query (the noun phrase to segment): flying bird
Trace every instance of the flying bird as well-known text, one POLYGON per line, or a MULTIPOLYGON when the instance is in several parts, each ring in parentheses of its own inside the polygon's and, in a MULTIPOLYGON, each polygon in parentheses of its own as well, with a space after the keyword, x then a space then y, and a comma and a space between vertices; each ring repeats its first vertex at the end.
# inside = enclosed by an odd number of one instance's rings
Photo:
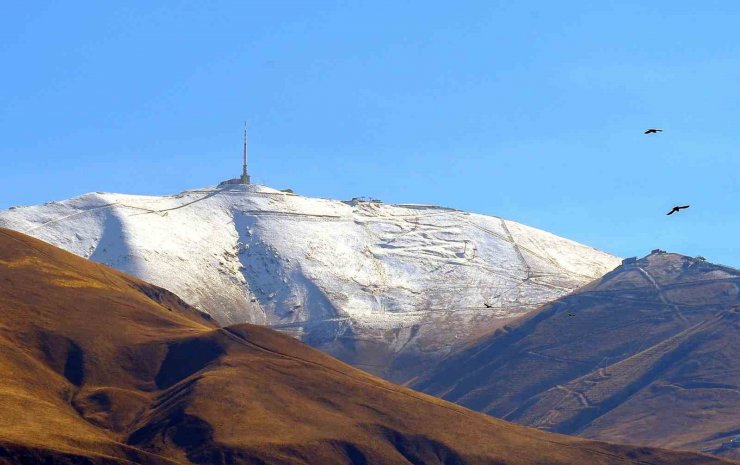
POLYGON ((668 212, 667 215, 670 215, 680 210, 685 209, 691 207, 688 205, 684 205, 686 206, 674 206, 671 211, 668 212))
POLYGON ((574 317, 575 315, 575 313, 568 313, 569 318, 570 317, 574 317))
POLYGON ((644 130, 644 134, 656 134, 663 131, 662 129, 654 128, 650 128, 645 131, 644 130))
POLYGON ((493 306, 492 305, 488 303, 484 303, 485 308, 493 308, 493 306))

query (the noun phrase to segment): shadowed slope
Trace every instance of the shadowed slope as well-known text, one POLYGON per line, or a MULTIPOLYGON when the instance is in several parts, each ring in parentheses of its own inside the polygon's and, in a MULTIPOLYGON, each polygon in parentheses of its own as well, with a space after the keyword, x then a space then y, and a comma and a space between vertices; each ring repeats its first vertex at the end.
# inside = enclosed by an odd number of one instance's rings
POLYGON ((702 450, 737 458, 739 449, 731 444, 740 431, 740 364, 736 355, 740 352, 739 271, 675 254, 656 253, 640 260, 630 261, 591 285, 544 307, 531 317, 498 331, 448 359, 424 378, 416 381, 413 387, 493 415, 546 430, 606 440, 656 446, 702 450))
POLYGON ((97 464, 227 463, 232 464, 617 464, 634 463, 667 464, 718 464, 722 461, 703 455, 612 445, 540 432, 497 420, 381 380, 343 364, 288 337, 261 327, 247 325, 219 328, 170 293, 19 234, 0 229, 0 354, 0 463, 97 464))

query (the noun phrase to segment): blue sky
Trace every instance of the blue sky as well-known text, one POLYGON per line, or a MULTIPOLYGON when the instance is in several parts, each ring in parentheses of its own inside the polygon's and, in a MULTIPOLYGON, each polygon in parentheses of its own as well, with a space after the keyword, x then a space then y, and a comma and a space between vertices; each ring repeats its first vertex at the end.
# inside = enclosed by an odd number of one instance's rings
POLYGON ((740 169, 740 3, 723 1, 592 2, 432 1, 264 1, 224 2, 3 2, 0 14, 0 208, 59 200, 91 191, 162 194, 210 185, 239 174, 242 120, 250 123, 250 170, 254 181, 312 196, 346 199, 370 195, 387 202, 433 203, 517 220, 622 256, 643 255, 658 247, 740 267, 738 173, 740 169), (692 204, 690 209, 668 218, 664 213, 675 204, 692 204), (664 134, 643 136, 646 127, 663 127, 664 134))

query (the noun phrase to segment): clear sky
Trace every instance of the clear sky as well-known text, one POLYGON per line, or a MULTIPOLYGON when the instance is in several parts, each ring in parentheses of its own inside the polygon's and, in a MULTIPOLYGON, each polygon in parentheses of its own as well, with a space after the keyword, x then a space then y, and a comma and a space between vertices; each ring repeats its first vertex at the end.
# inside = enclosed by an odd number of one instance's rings
POLYGON ((344 199, 368 195, 389 202, 433 203, 517 220, 621 256, 643 255, 658 247, 740 267, 740 197, 740 2, 724 1, 394 1, 267 0, 222 2, 3 2, 0 12, 0 208, 60 200, 94 190, 158 195, 207 186, 239 174, 242 121, 250 124, 250 170, 254 181, 306 195, 344 199), (691 208, 669 217, 664 214, 675 204, 691 204, 691 208), (648 127, 665 128, 662 134, 647 137, 641 133, 648 127))

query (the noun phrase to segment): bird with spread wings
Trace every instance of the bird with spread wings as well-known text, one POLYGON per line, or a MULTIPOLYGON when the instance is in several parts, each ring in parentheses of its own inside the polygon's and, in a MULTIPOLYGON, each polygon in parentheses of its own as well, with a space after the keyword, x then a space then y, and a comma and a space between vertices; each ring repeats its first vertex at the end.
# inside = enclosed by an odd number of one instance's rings
POLYGON ((689 208, 689 205, 684 205, 686 206, 674 206, 671 211, 668 212, 667 215, 670 215, 679 211, 683 209, 689 208))

